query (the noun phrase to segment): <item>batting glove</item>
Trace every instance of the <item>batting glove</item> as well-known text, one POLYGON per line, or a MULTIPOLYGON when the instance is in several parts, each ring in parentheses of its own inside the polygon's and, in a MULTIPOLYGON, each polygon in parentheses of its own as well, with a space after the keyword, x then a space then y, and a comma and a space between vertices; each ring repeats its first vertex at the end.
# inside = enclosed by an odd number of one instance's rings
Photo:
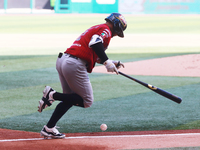
POLYGON ((117 69, 121 68, 121 65, 124 69, 124 64, 120 61, 118 61, 112 60, 112 63, 114 63, 117 69))
POLYGON ((118 75, 118 71, 115 65, 112 61, 113 60, 108 60, 110 59, 106 60, 103 64, 106 68, 108 73, 109 72, 116 72, 118 75))

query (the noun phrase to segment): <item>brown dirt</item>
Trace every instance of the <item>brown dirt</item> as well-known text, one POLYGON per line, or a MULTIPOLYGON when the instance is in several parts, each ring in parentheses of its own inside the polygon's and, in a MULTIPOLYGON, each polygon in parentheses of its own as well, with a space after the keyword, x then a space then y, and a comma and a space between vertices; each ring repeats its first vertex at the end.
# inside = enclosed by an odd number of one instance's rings
MULTIPOLYGON (((121 68, 120 71, 130 75, 138 75, 167 76, 171 76, 190 77, 200 77, 200 54, 193 54, 189 55, 185 55, 169 57, 155 59, 139 61, 133 62, 125 63, 124 62, 125 68, 121 68)), ((103 66, 99 66, 94 68, 93 72, 103 73, 107 73, 106 68, 103 66)))
POLYGON ((158 148, 181 147, 195 147, 200 146, 199 142, 200 134, 200 130, 197 129, 193 130, 176 130, 154 131, 145 131, 123 132, 108 132, 86 133, 74 133, 66 134, 66 139, 44 139, 40 137, 39 133, 20 131, 11 130, 5 129, 0 129, 0 150, 21 150, 26 149, 33 150, 38 149, 47 150, 51 149, 68 150, 101 150, 124 149, 131 149, 158 148))

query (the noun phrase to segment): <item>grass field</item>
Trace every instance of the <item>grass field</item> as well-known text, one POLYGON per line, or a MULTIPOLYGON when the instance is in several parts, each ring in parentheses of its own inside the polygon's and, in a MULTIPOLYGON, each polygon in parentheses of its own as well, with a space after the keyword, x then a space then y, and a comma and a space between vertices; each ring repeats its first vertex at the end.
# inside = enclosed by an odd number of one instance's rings
MULTIPOLYGON (((42 91, 45 85, 51 85, 56 91, 61 91, 59 80, 55 67, 55 63, 59 52, 64 50, 71 45, 73 41, 86 29, 94 24, 104 23, 104 19, 107 14, 85 15, 77 15, 0 15, 0 104, 0 128, 39 132, 51 115, 57 103, 56 101, 52 107, 48 108, 41 114, 37 112, 38 101, 42 96, 42 91)), ((131 131, 154 130, 193 129, 199 129, 200 116, 199 112, 200 88, 200 78, 194 77, 135 76, 136 77, 182 97, 184 101, 179 105, 170 101, 129 80, 120 76, 96 73, 88 74, 93 86, 95 102, 91 108, 86 109, 74 107, 57 123, 62 128, 58 130, 65 133, 82 132, 100 132, 99 125, 105 122, 108 126, 108 131, 131 131)), ((200 45, 197 41, 200 36, 200 15, 146 15, 124 15, 127 19, 128 25, 124 39, 117 38, 112 41, 107 55, 112 59, 120 60, 124 62, 129 62, 171 56, 200 53, 200 45), (151 36, 157 36, 172 37, 180 35, 187 38, 183 40, 177 38, 177 43, 172 41, 171 38, 161 39, 156 42, 151 36), (144 37, 139 40, 139 36, 144 37), (171 42, 166 44, 166 40, 171 42), (123 43, 130 43, 128 45, 123 43), (134 45, 140 43, 140 45, 134 45)))

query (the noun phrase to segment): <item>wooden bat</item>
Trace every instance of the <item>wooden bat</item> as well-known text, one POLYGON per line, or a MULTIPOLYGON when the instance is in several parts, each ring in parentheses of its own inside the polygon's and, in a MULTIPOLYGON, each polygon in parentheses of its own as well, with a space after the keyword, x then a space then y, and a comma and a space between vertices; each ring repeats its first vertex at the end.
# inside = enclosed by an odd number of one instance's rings
POLYGON ((175 102, 179 104, 183 101, 182 100, 181 98, 170 93, 166 91, 156 87, 156 86, 151 85, 146 83, 134 78, 119 71, 118 72, 118 73, 136 82, 144 86, 157 93, 175 102))

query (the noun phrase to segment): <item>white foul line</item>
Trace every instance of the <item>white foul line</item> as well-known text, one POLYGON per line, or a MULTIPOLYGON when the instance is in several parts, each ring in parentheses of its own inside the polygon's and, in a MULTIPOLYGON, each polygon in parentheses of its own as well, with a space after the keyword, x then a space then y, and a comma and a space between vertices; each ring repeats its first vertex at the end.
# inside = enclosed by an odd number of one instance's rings
MULTIPOLYGON (((134 137, 158 137, 173 136, 193 136, 197 135, 195 136, 200 136, 200 133, 182 133, 178 134, 156 134, 140 135, 121 135, 105 136, 81 136, 69 137, 65 137, 65 139, 84 139, 88 138, 90 139, 94 138, 92 139, 99 138, 120 138, 127 137, 125 138, 134 137)), ((46 140, 43 138, 30 138, 26 139, 14 139, 0 140, 0 142, 7 142, 22 141, 31 141, 42 140, 46 140)))
POLYGON ((4 140, 0 140, 0 142, 7 142, 20 141, 30 141, 41 140, 45 138, 30 138, 28 139, 10 139, 4 140))

